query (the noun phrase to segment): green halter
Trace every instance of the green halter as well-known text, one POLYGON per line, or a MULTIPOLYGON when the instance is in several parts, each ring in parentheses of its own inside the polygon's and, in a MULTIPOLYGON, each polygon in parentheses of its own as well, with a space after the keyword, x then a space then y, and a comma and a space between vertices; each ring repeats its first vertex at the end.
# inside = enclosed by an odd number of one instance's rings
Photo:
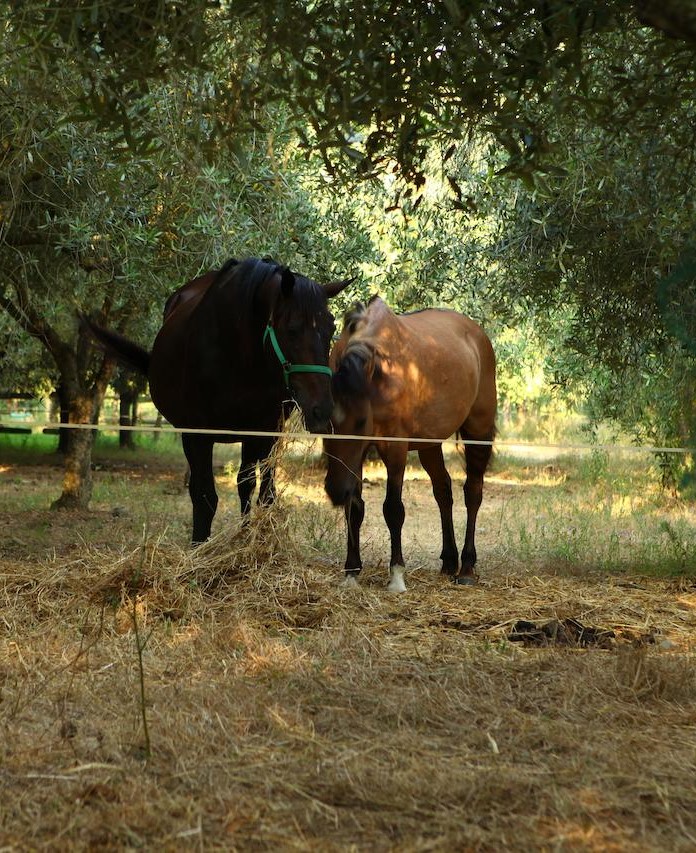
POLYGON ((332 376, 332 371, 330 367, 321 365, 295 364, 291 364, 285 357, 278 342, 273 326, 268 323, 263 336, 263 345, 269 339, 282 368, 286 387, 290 390, 290 374, 295 373, 320 373, 332 376))

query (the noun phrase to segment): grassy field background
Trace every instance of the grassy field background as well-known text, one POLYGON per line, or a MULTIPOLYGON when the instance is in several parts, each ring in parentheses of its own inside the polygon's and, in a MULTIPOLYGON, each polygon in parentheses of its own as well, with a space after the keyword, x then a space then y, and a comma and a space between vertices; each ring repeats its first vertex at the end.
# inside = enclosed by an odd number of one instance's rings
MULTIPOLYGON (((479 585, 459 589, 439 575, 440 526, 429 483, 418 466, 409 467, 405 486, 407 593, 387 594, 388 537, 381 515, 385 476, 377 464, 366 467, 365 568, 357 591, 340 587, 345 542, 342 518, 323 497, 321 461, 293 444, 280 462, 280 504, 240 531, 235 484, 237 449, 218 445, 215 465, 221 501, 210 544, 189 551, 190 504, 183 487, 184 459, 174 438, 123 453, 108 436, 95 452, 95 498, 90 513, 56 513, 48 508, 60 490, 61 462, 33 436, 0 446, 0 786, 0 845, 8 849, 589 850, 692 850, 696 844, 694 628, 696 624, 696 512, 692 503, 664 491, 648 457, 597 450, 573 455, 498 453, 488 479, 478 525, 479 585)), ((463 530, 462 462, 452 453, 456 523, 463 530)))

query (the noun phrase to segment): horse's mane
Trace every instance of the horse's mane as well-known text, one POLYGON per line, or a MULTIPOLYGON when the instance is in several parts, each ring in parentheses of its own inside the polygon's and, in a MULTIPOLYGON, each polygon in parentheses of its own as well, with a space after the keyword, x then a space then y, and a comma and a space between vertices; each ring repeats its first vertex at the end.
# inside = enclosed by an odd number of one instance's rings
MULTIPOLYGON (((232 258, 222 266, 208 292, 217 292, 233 288, 236 308, 235 314, 238 318, 240 326, 244 326, 256 313, 258 305, 257 298, 262 287, 274 274, 282 274, 286 268, 270 257, 260 258, 251 257, 241 261, 232 258)), ((292 294, 292 298, 303 318, 310 319, 319 307, 324 307, 324 297, 322 288, 312 280, 293 272, 295 280, 292 294)))
POLYGON ((368 392, 368 380, 366 375, 365 366, 378 355, 375 343, 368 337, 367 321, 370 307, 377 297, 373 296, 367 304, 358 302, 344 314, 344 330, 349 336, 348 342, 336 366, 334 377, 334 391, 339 396, 365 396, 368 392))
POLYGON ((218 294, 222 291, 229 292, 234 289, 235 311, 234 316, 240 326, 248 322, 254 311, 255 298, 260 288, 280 267, 276 264, 265 259, 249 258, 241 261, 231 258, 220 269, 206 295, 211 301, 214 294, 218 294))
POLYGON ((354 306, 345 313, 344 318, 344 330, 347 330, 349 335, 354 335, 360 322, 366 318, 367 314, 367 306, 361 302, 356 302, 354 306))

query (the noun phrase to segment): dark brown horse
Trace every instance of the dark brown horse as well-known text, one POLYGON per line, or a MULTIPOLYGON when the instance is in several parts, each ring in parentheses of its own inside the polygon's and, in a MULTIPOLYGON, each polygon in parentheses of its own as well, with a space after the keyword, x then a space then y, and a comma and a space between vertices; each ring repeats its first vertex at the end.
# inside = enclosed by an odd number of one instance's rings
POLYGON ((405 591, 401 535, 405 514, 401 495, 408 450, 416 450, 429 477, 440 512, 442 528, 442 573, 453 576, 458 584, 474 583, 476 517, 482 500, 483 477, 491 455, 496 413, 495 357, 488 337, 474 321, 451 310, 428 310, 397 316, 376 296, 365 306, 359 305, 346 316, 344 328, 329 358, 335 372, 333 386, 335 406, 332 418, 335 434, 378 437, 374 439, 326 439, 324 444, 329 463, 324 488, 334 504, 345 508, 347 531, 346 581, 353 584, 362 567, 359 540, 365 505, 361 495, 363 462, 369 446, 375 446, 387 469, 387 491, 382 510, 391 535, 390 591, 405 591), (467 516, 466 535, 460 565, 453 527, 451 479, 445 467, 441 442, 456 432, 466 439, 485 442, 465 445, 467 476, 464 488, 467 516), (379 436, 433 439, 433 443, 381 440, 379 436))
MULTIPOLYGON (((150 352, 117 334, 85 321, 102 347, 113 357, 148 376, 152 400, 166 419, 178 428, 225 430, 276 431, 286 408, 294 401, 302 411, 308 430, 326 432, 333 403, 328 355, 334 324, 326 300, 340 292, 350 280, 320 285, 266 259, 251 258, 240 262, 232 259, 219 270, 206 273, 178 289, 166 302, 163 324, 150 352)), ((183 446, 191 471, 189 490, 193 508, 193 543, 207 540, 218 502, 213 475, 212 454, 214 442, 242 441, 241 464, 237 480, 242 513, 248 514, 256 481, 256 464, 267 459, 276 440, 272 437, 222 436, 183 432, 183 446)), ((259 502, 270 503, 274 497, 273 466, 263 466, 259 502)))

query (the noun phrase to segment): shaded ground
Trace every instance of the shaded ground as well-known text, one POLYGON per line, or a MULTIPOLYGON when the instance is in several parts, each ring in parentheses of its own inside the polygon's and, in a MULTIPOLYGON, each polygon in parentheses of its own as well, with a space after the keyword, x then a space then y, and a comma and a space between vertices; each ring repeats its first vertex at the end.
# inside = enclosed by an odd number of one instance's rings
MULTIPOLYGON (((633 568, 609 573, 603 569, 603 542, 582 515, 585 504, 617 523, 607 532, 619 561, 650 552, 642 540, 644 487, 624 513, 625 496, 592 492, 559 464, 528 473, 498 469, 491 477, 480 519, 480 585, 457 589, 438 574, 440 541, 436 509, 427 482, 412 471, 405 487, 408 591, 397 598, 386 593, 388 542, 381 517, 382 481, 378 468, 367 471, 366 567, 358 590, 340 588, 344 530, 339 515, 322 500, 321 472, 292 461, 284 477, 282 507, 259 519, 246 536, 238 533, 234 479, 219 469, 221 501, 215 541, 192 555, 186 547, 190 507, 179 487, 182 471, 146 463, 98 470, 94 512, 56 515, 47 508, 59 484, 61 470, 47 466, 12 468, 0 473, 0 793, 0 845, 10 849, 431 850, 692 850, 696 844, 694 629, 696 625, 696 589, 690 572, 654 579, 633 568), (602 631, 603 642, 572 642, 573 624, 602 631), (529 635, 541 632, 550 642, 517 641, 521 620, 529 635), (135 628, 146 646, 139 666, 135 628), (560 545, 575 538, 582 547, 561 552, 560 545), (563 643, 548 625, 567 627, 563 643), (142 721, 143 708, 148 722, 150 757, 142 721)), ((691 508, 655 499, 644 511, 679 536, 693 523, 691 508)), ((463 501, 457 487, 458 528, 463 501)))

